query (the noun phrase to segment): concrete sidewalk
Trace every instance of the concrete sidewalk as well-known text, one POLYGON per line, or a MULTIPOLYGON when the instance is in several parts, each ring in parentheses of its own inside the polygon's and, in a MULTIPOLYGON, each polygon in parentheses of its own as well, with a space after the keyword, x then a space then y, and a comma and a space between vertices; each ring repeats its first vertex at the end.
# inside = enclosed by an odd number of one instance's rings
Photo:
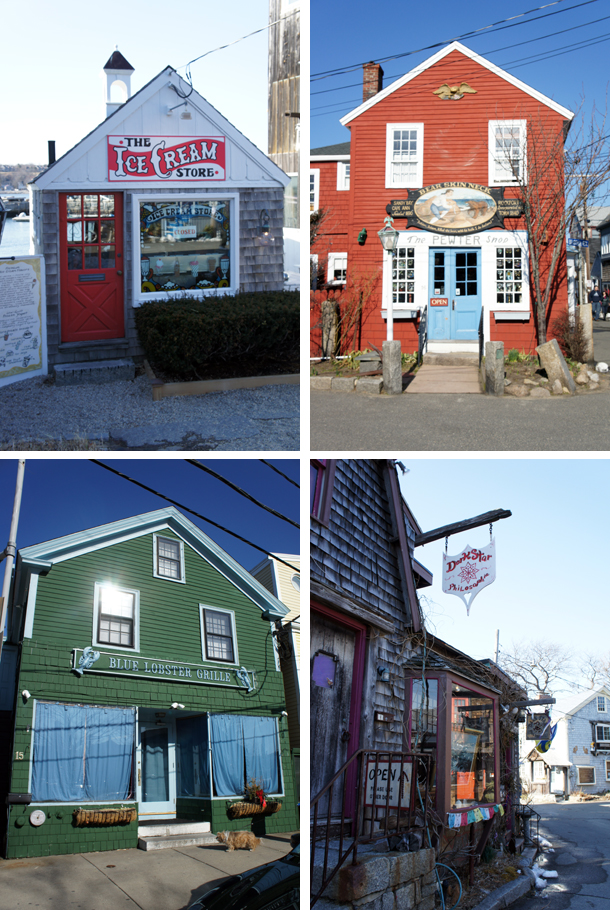
POLYGON ((195 899, 217 885, 223 878, 240 873, 280 858, 290 851, 290 833, 265 836, 256 851, 238 850, 229 853, 222 845, 185 847, 148 852, 136 849, 10 860, 0 860, 0 909, 5 910, 30 910, 37 907, 53 910, 114 910, 119 907, 131 910, 186 910, 195 899))

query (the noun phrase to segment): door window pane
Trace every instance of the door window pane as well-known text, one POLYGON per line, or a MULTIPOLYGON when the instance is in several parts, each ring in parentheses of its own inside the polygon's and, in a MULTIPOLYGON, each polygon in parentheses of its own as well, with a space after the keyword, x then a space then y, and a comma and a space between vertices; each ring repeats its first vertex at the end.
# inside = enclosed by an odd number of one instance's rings
POLYGON ((73 242, 77 243, 82 242, 82 224, 81 220, 76 222, 67 222, 67 238, 68 242, 73 242))
POLYGON ((168 740, 168 731, 166 727, 153 730, 143 730, 141 734, 142 768, 142 802, 167 802, 169 798, 168 740))
POLYGON ((101 246, 101 268, 115 268, 115 246, 101 246))
POLYGON ((114 222, 106 222, 102 221, 100 227, 100 238, 102 243, 113 243, 115 240, 115 226, 114 222))
POLYGON ((82 209, 81 208, 81 195, 76 195, 72 196, 67 196, 67 214, 68 218, 80 218, 82 209))
POLYGON ((96 221, 85 221, 85 242, 89 243, 93 243, 97 242, 98 238, 97 223, 96 221))
POLYGON ((98 212, 98 199, 97 195, 84 195, 84 212, 85 216, 97 216, 98 212))
POLYGON ((115 212, 114 207, 114 195, 100 195, 99 200, 100 210, 100 214, 104 217, 114 217, 115 212))
POLYGON ((84 248, 85 252, 85 262, 84 269, 94 269, 98 268, 98 246, 87 246, 84 248))
POLYGON ((82 248, 68 247, 68 270, 78 270, 82 269, 82 248))

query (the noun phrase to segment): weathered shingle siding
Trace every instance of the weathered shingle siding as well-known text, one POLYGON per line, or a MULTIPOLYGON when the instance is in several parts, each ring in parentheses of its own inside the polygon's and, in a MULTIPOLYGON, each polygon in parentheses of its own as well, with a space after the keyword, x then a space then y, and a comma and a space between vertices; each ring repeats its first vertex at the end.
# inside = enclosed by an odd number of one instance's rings
POLYGON ((583 789, 587 792, 607 791, 608 787, 606 776, 606 761, 610 761, 610 754, 591 755, 591 744, 595 735, 591 723, 597 724, 610 725, 610 713, 597 711, 597 698, 593 699, 573 716, 566 719, 568 730, 569 753, 568 758, 572 763, 570 770, 570 779, 571 791, 583 789), (594 767, 595 771, 595 784, 578 784, 578 766, 594 767))

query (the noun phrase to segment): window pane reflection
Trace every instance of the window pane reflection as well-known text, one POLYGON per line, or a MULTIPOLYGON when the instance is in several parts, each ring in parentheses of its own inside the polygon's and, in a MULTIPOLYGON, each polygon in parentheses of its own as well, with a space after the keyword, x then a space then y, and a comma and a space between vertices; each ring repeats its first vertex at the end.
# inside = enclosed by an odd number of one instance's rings
POLYGON ((81 196, 67 196, 67 212, 68 218, 76 218, 81 216, 81 196))
POLYGON ((68 249, 68 270, 75 270, 82 269, 82 249, 73 247, 68 249))
POLYGON ((493 700, 454 684, 452 688, 451 723, 451 808, 460 808, 465 806, 495 802, 494 733, 493 700))
POLYGON ((115 250, 114 246, 103 246, 101 249, 101 266, 104 268, 113 268, 115 265, 115 250))
POLYGON ((98 246, 85 246, 85 262, 84 269, 94 269, 98 268, 98 246))
POLYGON ((67 238, 68 242, 82 242, 82 222, 78 221, 79 222, 70 223, 70 221, 67 225, 67 238))
POLYGON ((98 199, 97 195, 84 195, 84 213, 86 216, 97 215, 98 213, 98 199))

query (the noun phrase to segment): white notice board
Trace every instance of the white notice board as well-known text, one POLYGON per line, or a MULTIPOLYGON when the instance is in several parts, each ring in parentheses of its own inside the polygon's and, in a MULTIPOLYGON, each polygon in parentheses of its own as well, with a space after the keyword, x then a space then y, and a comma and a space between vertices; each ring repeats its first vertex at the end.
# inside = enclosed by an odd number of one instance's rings
POLYGON ((0 386, 34 376, 47 374, 46 302, 44 259, 40 256, 21 256, 9 259, 0 259, 0 386))

